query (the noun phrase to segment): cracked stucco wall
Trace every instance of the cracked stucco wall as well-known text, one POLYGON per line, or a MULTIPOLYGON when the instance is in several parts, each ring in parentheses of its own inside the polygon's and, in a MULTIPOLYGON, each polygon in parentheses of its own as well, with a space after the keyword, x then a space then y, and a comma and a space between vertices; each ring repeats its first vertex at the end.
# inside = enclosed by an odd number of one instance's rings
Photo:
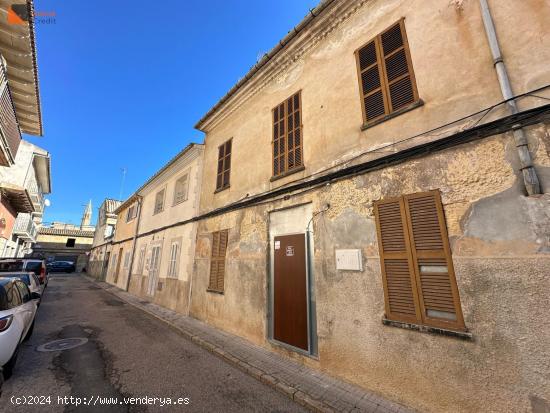
MULTIPOLYGON (((550 374, 550 323, 546 313, 550 305, 550 196, 525 197, 514 165, 512 136, 506 133, 407 161, 401 164, 345 180, 290 198, 225 214, 199 223, 191 315, 222 329, 244 337, 258 344, 423 411, 434 412, 467 412, 538 411, 550 400, 548 381, 550 374), (453 258, 466 325, 473 335, 472 342, 382 325, 384 300, 372 203, 377 199, 440 188, 453 254, 453 258), (315 212, 330 202, 331 208, 314 219, 314 272, 319 361, 272 345, 267 339, 267 299, 269 268, 269 211, 300 204, 310 201, 315 212), (224 295, 207 293, 211 232, 225 228, 230 230, 224 295), (360 248, 363 253, 364 272, 336 271, 334 253, 336 248, 360 248)), ((548 160, 548 125, 534 125, 527 130, 538 170, 543 170, 548 160)))

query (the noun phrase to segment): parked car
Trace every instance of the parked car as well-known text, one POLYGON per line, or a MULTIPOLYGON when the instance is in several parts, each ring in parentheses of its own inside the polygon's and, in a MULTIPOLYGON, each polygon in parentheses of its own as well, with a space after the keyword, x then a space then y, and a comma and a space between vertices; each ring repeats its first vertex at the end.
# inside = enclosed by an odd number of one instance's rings
POLYGON ((67 261, 54 261, 52 262, 47 264, 48 272, 48 273, 55 272, 63 272, 70 273, 75 272, 76 268, 75 264, 73 262, 67 261))
POLYGON ((18 278, 24 282, 32 293, 38 293, 37 304, 38 305, 40 304, 41 296, 43 292, 44 287, 40 283, 38 276, 32 272, 16 272, 12 273, 1 273, 0 276, 4 278, 18 278))
POLYGON ((2 366, 4 378, 9 378, 11 375, 15 366, 20 346, 23 341, 29 339, 32 334, 37 307, 36 299, 37 299, 36 293, 32 293, 24 282, 17 278, 0 278, 0 366, 2 366))
POLYGON ((5 258, 0 260, 0 272, 34 272, 39 278, 41 284, 46 285, 48 281, 47 272, 47 268, 45 260, 33 258, 32 259, 22 258, 5 258))

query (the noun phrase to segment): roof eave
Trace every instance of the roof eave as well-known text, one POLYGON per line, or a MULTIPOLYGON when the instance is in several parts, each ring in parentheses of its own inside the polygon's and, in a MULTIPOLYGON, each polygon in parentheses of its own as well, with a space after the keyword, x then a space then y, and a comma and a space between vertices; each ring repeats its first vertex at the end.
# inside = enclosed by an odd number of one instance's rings
POLYGON ((326 0, 320 2, 316 7, 309 12, 299 24, 289 31, 285 37, 274 47, 267 53, 253 66, 249 70, 209 111, 195 124, 194 128, 202 132, 206 132, 205 127, 211 117, 243 86, 259 72, 270 61, 289 44, 290 44, 295 37, 311 24, 314 19, 318 16, 331 4, 337 0, 326 0))

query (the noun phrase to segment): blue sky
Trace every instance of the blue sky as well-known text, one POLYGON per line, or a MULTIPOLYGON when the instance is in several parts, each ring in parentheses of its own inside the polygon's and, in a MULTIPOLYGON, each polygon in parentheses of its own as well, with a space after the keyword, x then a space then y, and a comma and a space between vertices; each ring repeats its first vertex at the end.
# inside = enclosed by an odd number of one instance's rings
POLYGON ((168 160, 190 142, 202 142, 203 134, 192 127, 197 120, 244 75, 262 54, 268 51, 317 4, 318 0, 285 0, 269 1, 235 0, 187 1, 165 0, 155 9, 155 3, 124 0, 35 0, 35 11, 40 12, 55 11, 55 24, 36 23, 39 74, 44 130, 44 138, 24 137, 51 152, 53 193, 48 196, 52 205, 46 210, 45 221, 61 221, 79 223, 86 202, 92 198, 95 222, 99 205, 105 197, 119 198, 123 167, 127 171, 122 198, 127 197, 168 160))

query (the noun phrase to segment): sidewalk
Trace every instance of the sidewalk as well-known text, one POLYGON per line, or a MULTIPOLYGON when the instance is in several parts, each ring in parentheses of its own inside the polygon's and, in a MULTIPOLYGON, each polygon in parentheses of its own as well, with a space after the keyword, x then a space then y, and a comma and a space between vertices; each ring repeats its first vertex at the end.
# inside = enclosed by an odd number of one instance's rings
POLYGON ((84 276, 88 280, 128 303, 167 323, 197 344, 286 395, 298 403, 315 411, 326 412, 406 413, 414 411, 399 404, 387 400, 373 393, 336 379, 255 345, 241 338, 214 328, 193 318, 185 316, 155 304, 150 303, 109 284, 84 276))

